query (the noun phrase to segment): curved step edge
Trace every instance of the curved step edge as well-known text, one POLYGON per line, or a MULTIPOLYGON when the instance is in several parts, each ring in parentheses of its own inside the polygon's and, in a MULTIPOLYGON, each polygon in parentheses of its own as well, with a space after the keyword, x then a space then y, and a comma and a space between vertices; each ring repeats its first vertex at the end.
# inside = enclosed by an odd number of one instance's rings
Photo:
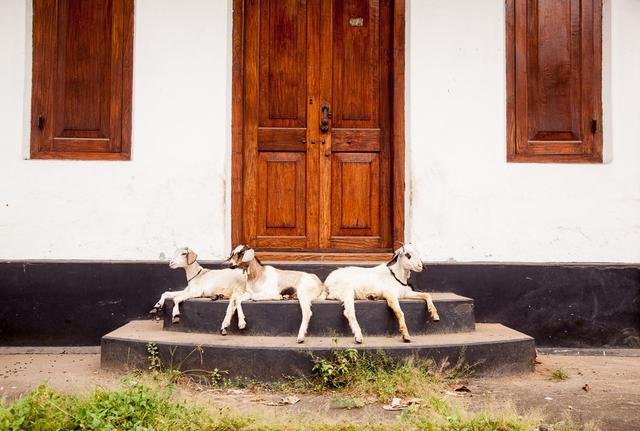
MULTIPOLYGON (((471 332, 475 329, 474 301, 470 299, 453 294, 434 293, 433 298, 440 317, 440 322, 432 322, 427 313, 425 301, 415 300, 400 300, 400 306, 404 313, 407 326, 411 335, 446 333, 471 332)), ((296 336, 301 322, 301 312, 298 301, 248 301, 242 304, 248 326, 243 331, 237 328, 237 315, 234 316, 228 330, 230 334, 279 336, 296 336)), ((171 311, 174 302, 168 299, 165 304, 164 317, 164 326, 166 330, 186 332, 218 333, 229 301, 225 300, 214 301, 202 298, 187 300, 180 305, 180 322, 176 324, 171 323, 171 311)), ((340 301, 323 300, 312 303, 312 314, 307 335, 331 337, 352 335, 340 301)), ((365 336, 392 335, 398 334, 398 323, 392 311, 384 300, 362 300, 355 303, 357 319, 365 336)))
POLYGON ((362 352, 374 352, 382 350, 395 359, 410 357, 430 358, 439 363, 445 359, 454 364, 460 359, 465 363, 472 365, 475 375, 501 375, 533 371, 535 356, 535 343, 531 337, 498 324, 478 324, 476 332, 414 336, 412 343, 403 343, 399 337, 368 337, 362 345, 355 345, 350 337, 334 340, 324 337, 309 337, 304 344, 297 344, 293 337, 226 336, 162 331, 160 322, 146 321, 133 321, 102 337, 101 364, 102 368, 123 369, 147 369, 149 365, 147 343, 154 343, 158 348, 159 355, 164 366, 168 368, 210 370, 217 369, 228 371, 230 377, 241 376, 264 381, 280 380, 286 376, 311 375, 312 364, 311 355, 328 356, 332 350, 353 347, 362 352))

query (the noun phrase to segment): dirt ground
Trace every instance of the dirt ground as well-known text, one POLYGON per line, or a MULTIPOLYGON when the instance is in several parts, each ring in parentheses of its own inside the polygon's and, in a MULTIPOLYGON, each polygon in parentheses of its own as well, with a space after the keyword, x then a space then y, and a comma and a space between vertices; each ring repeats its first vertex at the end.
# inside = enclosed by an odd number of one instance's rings
MULTIPOLYGON (((540 411, 550 419, 559 420, 568 415, 581 422, 595 421, 603 431, 640 431, 640 357, 578 356, 549 355, 539 357, 535 372, 527 375, 485 378, 471 378, 464 382, 471 392, 457 398, 472 411, 511 402, 521 411, 532 409, 540 411), (562 381, 549 380, 550 372, 559 369, 565 371, 569 378, 562 381)), ((0 353, 0 398, 9 401, 27 393, 37 385, 46 381, 53 387, 64 392, 82 393, 89 392, 96 386, 115 387, 122 374, 101 370, 99 353, 76 353, 71 349, 68 353, 0 353)), ((278 400, 284 395, 265 392, 257 393, 245 390, 222 390, 183 388, 180 395, 196 398, 215 407, 230 407, 241 413, 275 416, 286 411, 304 420, 317 420, 348 421, 393 419, 399 412, 384 411, 378 403, 369 404, 361 409, 347 410, 336 408, 330 395, 299 395, 301 401, 294 405, 277 407, 264 405, 265 402, 278 400)))

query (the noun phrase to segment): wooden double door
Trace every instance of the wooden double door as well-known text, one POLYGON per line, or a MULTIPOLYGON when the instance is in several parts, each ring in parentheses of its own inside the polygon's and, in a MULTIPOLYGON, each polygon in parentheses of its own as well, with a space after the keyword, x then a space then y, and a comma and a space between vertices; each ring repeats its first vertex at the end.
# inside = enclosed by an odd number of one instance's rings
POLYGON ((235 2, 236 25, 241 22, 242 45, 242 112, 240 117, 242 122, 241 172, 242 220, 240 240, 260 250, 355 251, 388 251, 392 246, 392 92, 392 0, 246 0, 235 2))

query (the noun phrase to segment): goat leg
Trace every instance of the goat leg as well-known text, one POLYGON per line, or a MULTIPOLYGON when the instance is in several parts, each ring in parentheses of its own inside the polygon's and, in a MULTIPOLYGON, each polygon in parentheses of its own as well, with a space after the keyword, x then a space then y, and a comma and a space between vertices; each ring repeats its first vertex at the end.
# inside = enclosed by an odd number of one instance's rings
POLYGON ((351 295, 344 298, 343 303, 344 310, 343 314, 347 319, 349 323, 351 329, 354 335, 355 342, 359 344, 363 342, 362 332, 356 318, 355 311, 354 296, 352 292, 351 295))
POLYGON ((427 310, 430 316, 432 321, 437 322, 441 319, 440 318, 436 308, 433 302, 430 294, 426 292, 420 292, 412 291, 406 293, 402 298, 409 299, 417 299, 424 300, 427 305, 427 310))
POLYGON ((297 339, 297 343, 303 343, 305 339, 310 319, 312 315, 311 306, 311 300, 305 295, 300 295, 299 304, 301 309, 302 315, 302 320, 297 339))
POLYGON ((403 341, 410 342, 411 340, 406 324, 404 314, 400 307, 399 301, 397 297, 390 295, 386 295, 385 298, 389 307, 391 308, 395 315, 398 321, 400 333, 402 334, 403 341))

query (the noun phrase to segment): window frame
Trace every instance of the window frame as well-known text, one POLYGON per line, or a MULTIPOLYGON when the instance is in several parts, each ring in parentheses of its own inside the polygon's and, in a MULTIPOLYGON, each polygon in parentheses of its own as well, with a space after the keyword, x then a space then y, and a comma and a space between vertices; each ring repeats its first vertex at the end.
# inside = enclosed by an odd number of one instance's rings
MULTIPOLYGON (((57 15, 57 2, 53 0, 33 0, 32 78, 31 87, 30 141, 30 159, 85 160, 113 160, 126 161, 131 159, 133 62, 134 4, 134 0, 116 0, 118 8, 112 2, 112 20, 119 20, 111 26, 119 31, 117 35, 122 53, 121 66, 118 78, 121 91, 115 96, 110 96, 109 103, 119 103, 119 117, 116 123, 118 137, 109 136, 109 140, 118 139, 118 151, 97 151, 87 148, 73 151, 67 150, 54 150, 48 147, 54 138, 51 124, 47 130, 47 126, 54 108, 50 101, 55 97, 55 83, 50 83, 54 78, 48 78, 57 65, 56 54, 47 50, 55 49, 56 40, 47 39, 47 34, 51 34, 51 29, 46 26, 55 26, 54 21, 57 15), (45 116, 42 129, 39 118, 44 112, 45 116)), ((111 49, 115 45, 112 34, 111 49)))
POLYGON ((517 78, 516 70, 518 55, 526 55, 526 50, 523 54, 518 52, 516 36, 516 7, 526 6, 530 0, 505 0, 506 55, 506 118, 507 162, 534 163, 603 163, 603 143, 602 82, 602 0, 592 0, 593 16, 592 24, 593 28, 593 56, 591 90, 593 110, 591 130, 585 130, 584 123, 581 130, 583 134, 591 132, 593 136, 590 148, 578 154, 555 153, 553 140, 541 145, 544 155, 534 151, 521 150, 527 143, 518 143, 517 130, 519 121, 528 121, 528 118, 517 118, 516 94, 517 78))

